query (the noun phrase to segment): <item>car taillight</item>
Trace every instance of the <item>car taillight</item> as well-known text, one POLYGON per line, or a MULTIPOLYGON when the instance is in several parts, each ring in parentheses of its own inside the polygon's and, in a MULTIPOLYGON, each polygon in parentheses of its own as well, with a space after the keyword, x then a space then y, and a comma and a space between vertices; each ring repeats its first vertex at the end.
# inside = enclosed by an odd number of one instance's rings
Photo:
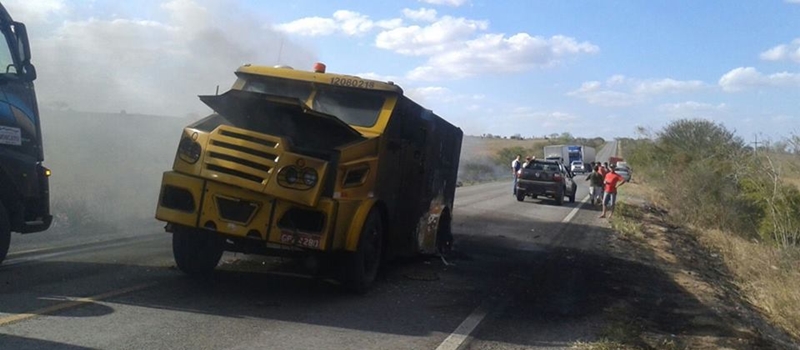
POLYGON ((561 175, 559 174, 554 174, 552 178, 554 182, 560 182, 562 179, 561 175))

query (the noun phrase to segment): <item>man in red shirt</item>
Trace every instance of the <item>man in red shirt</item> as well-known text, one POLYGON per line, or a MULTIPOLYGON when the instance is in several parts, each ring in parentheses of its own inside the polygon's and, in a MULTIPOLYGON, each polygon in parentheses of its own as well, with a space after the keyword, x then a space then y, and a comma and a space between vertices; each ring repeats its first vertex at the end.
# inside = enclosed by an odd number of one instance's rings
POLYGON ((615 167, 609 167, 609 172, 604 177, 604 193, 602 205, 602 215, 599 217, 604 219, 608 208, 609 212, 609 220, 613 215, 615 202, 616 202, 617 189, 621 187, 626 182, 623 178, 615 172, 615 167))

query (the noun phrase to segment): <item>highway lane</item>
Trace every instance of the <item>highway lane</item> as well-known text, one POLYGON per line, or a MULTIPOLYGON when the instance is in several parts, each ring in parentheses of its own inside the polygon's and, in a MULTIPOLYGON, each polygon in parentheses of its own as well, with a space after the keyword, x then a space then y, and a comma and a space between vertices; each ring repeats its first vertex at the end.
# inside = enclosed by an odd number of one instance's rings
MULTIPOLYGON (((603 233, 594 226, 596 211, 584 208, 576 211, 580 203, 557 206, 547 199, 516 202, 506 181, 458 189, 454 217, 454 232, 457 236, 456 252, 447 265, 435 258, 393 262, 372 291, 364 296, 347 295, 335 285, 324 281, 271 273, 288 264, 278 260, 227 254, 217 273, 209 280, 200 282, 185 277, 174 268, 169 237, 149 221, 125 234, 125 240, 93 241, 72 246, 63 241, 59 247, 30 243, 12 252, 6 265, 0 267, 0 349, 56 348, 69 349, 93 348, 114 349, 168 348, 173 349, 263 348, 268 349, 434 349, 453 338, 452 333, 478 310, 485 315, 470 334, 473 348, 536 347, 544 343, 566 345, 576 331, 567 327, 543 334, 526 329, 524 338, 506 322, 520 316, 508 310, 508 305, 515 305, 538 275, 558 273, 558 266, 552 266, 551 257, 572 248, 588 249, 603 243, 603 233)), ((586 185, 580 178, 578 200, 586 198, 586 185)), ((600 154, 609 154, 615 145, 609 144, 600 154)))

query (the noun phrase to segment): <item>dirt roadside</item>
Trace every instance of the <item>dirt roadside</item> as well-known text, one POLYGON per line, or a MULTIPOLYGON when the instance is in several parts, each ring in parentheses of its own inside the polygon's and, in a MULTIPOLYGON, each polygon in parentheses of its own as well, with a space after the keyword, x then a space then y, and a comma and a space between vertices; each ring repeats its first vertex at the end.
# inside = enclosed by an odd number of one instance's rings
POLYGON ((609 279, 611 294, 604 297, 615 299, 603 311, 605 321, 594 342, 577 342, 574 348, 583 349, 800 349, 797 341, 769 324, 758 311, 742 297, 719 255, 706 249, 691 232, 671 222, 666 211, 645 200, 651 195, 644 186, 632 183, 622 190, 615 218, 609 221, 597 218, 599 226, 610 228, 613 232, 608 242, 608 254, 631 264, 618 264, 605 267, 605 273, 613 277, 609 279), (670 278, 653 278, 654 269, 670 278))

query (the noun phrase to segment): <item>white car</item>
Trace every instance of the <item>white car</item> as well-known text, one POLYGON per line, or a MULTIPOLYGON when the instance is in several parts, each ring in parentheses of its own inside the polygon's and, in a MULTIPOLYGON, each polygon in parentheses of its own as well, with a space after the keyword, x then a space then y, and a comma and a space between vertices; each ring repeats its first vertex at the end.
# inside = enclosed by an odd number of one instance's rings
POLYGON ((573 161, 571 164, 570 168, 572 173, 585 173, 586 171, 585 165, 584 165, 582 161, 573 161))

